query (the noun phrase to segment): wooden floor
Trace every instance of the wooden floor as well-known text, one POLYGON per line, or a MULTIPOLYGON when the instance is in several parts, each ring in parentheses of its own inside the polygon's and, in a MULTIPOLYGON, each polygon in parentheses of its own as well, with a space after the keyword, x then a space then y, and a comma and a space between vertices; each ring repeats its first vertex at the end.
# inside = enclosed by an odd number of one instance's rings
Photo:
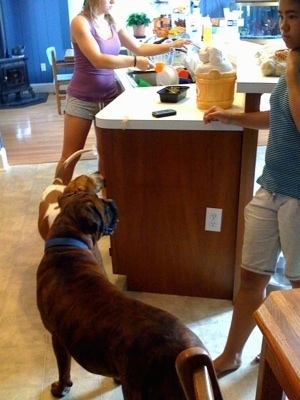
MULTIPOLYGON (((47 102, 42 104, 16 109, 0 110, 0 132, 2 136, 3 145, 6 149, 9 165, 19 165, 37 163, 57 162, 60 157, 62 146, 64 116, 57 113, 55 97, 53 94, 49 94, 47 102)), ((94 128, 92 127, 86 143, 86 148, 92 148, 95 144, 95 137, 94 128)), ((258 145, 265 145, 268 137, 268 131, 260 131, 258 145)), ((97 157, 92 153, 88 153, 82 156, 82 159, 93 159, 97 157)))
MULTIPOLYGON (((14 109, 0 110, 0 132, 2 137, 3 145, 6 150, 9 165, 17 165, 39 163, 57 162, 60 158, 62 148, 64 116, 57 113, 55 95, 49 94, 47 102, 40 104, 22 108, 14 109)), ((86 148, 92 148, 95 144, 95 137, 94 128, 92 127, 86 143, 86 148)), ((83 155, 81 159, 89 159, 96 158, 96 155, 91 152, 83 155)))

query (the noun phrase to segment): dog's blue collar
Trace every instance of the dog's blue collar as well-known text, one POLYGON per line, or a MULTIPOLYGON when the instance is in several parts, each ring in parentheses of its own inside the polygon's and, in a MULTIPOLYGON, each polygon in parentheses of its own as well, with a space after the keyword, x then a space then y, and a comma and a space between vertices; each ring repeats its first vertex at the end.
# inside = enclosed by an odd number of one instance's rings
POLYGON ((73 246, 78 247, 84 249, 88 249, 88 247, 85 243, 80 240, 72 238, 66 237, 58 237, 60 238, 55 238, 47 240, 45 244, 45 250, 46 250, 51 247, 60 246, 73 246))

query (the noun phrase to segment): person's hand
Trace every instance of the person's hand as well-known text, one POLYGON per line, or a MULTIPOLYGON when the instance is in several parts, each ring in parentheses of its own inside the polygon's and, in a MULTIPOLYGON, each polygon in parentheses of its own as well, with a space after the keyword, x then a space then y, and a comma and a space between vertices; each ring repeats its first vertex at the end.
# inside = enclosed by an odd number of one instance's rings
POLYGON ((300 70, 300 48, 296 48, 289 51, 287 57, 287 63, 288 67, 290 65, 296 66, 296 69, 299 74, 300 70))
POLYGON ((175 48, 183 48, 187 49, 186 46, 187 45, 193 44, 191 43, 193 42, 189 39, 185 38, 181 38, 176 40, 171 43, 170 47, 175 48))
POLYGON ((219 121, 224 124, 228 124, 229 123, 232 116, 231 112, 226 112, 225 110, 220 107, 216 106, 214 106, 204 112, 203 119, 204 123, 207 124, 213 121, 219 121))
POLYGON ((150 60, 146 57, 141 56, 137 56, 136 59, 136 67, 141 70, 145 71, 146 70, 153 69, 155 68, 155 64, 150 60))

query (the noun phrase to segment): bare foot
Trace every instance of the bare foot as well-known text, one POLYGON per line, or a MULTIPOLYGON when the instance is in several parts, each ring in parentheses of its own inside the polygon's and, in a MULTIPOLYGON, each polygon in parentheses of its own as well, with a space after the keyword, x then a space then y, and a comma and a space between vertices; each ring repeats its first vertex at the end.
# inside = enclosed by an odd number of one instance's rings
POLYGON ((236 370, 240 367, 242 363, 240 359, 226 359, 226 358, 222 353, 220 356, 216 358, 213 362, 216 373, 217 376, 220 377, 236 370))

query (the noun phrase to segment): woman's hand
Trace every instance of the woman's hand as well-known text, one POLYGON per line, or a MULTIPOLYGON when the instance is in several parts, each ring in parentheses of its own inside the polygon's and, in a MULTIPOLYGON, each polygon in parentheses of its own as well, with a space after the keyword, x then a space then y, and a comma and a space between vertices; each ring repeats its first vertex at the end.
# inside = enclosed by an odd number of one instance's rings
POLYGON ((146 57, 140 56, 136 56, 136 67, 141 70, 145 71, 146 70, 153 69, 155 68, 155 64, 150 60, 146 57))
POLYGON ((291 67, 290 66, 295 68, 296 73, 300 74, 300 49, 298 48, 290 50, 287 56, 287 67, 291 67))
POLYGON ((207 124, 213 121, 219 121, 224 124, 229 124, 232 116, 231 112, 226 112, 223 108, 216 106, 211 107, 211 108, 204 112, 203 120, 205 124, 207 124))
POLYGON ((170 47, 173 48, 183 48, 187 49, 186 46, 192 44, 192 41, 190 39, 184 38, 179 38, 181 39, 177 39, 171 43, 170 42, 170 47))

